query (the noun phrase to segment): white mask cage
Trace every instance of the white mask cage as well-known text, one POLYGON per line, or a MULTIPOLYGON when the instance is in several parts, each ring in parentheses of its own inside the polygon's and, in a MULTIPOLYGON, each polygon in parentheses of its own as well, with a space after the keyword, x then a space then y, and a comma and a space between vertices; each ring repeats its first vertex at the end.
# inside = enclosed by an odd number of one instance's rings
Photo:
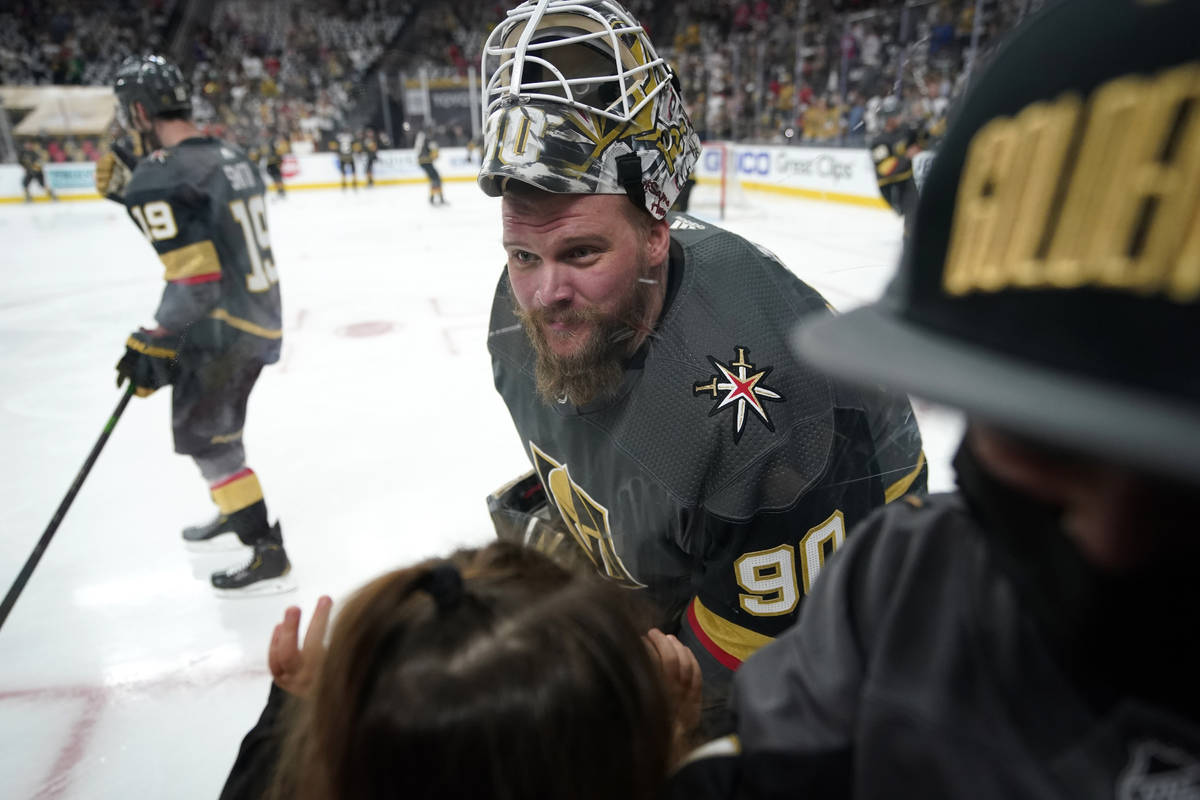
POLYGON ((508 181, 514 179, 554 194, 624 194, 656 218, 662 220, 680 193, 699 156, 700 145, 669 67, 656 53, 641 25, 614 0, 530 0, 509 13, 484 43, 482 110, 485 147, 477 183, 486 194, 499 197, 508 181))
POLYGON ((629 122, 653 100, 669 82, 669 71, 664 60, 657 55, 642 26, 617 3, 610 0, 531 0, 508 12, 507 18, 493 30, 485 43, 481 63, 482 87, 482 124, 486 131, 490 116, 512 105, 539 102, 557 103, 619 122, 629 122), (571 75, 562 68, 569 62, 578 61, 584 47, 591 55, 584 55, 588 67, 606 62, 606 73, 571 75), (648 73, 654 73, 653 87, 643 93, 635 91, 648 73), (611 101, 601 105, 586 101, 606 90, 611 101), (532 80, 526 79, 529 73, 545 73, 532 80))

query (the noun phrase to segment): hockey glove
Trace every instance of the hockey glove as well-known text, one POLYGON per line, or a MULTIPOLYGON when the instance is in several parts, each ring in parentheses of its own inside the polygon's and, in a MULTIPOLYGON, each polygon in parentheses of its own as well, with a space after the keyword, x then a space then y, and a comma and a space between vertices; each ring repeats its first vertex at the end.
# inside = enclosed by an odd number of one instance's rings
POLYGON ((110 200, 123 204, 124 193, 131 176, 130 168, 114 152, 108 151, 96 162, 95 173, 95 183, 98 193, 110 200))
POLYGON ((119 388, 127 379, 136 386, 135 394, 140 397, 148 396, 161 387, 172 383, 177 369, 177 350, 179 337, 171 334, 163 334, 142 329, 132 334, 127 341, 125 353, 116 366, 118 374, 116 383, 119 388))
POLYGON ((535 472, 531 470, 499 488, 486 499, 498 539, 529 547, 549 556, 562 566, 572 569, 589 567, 586 558, 554 507, 550 505, 545 489, 535 472))

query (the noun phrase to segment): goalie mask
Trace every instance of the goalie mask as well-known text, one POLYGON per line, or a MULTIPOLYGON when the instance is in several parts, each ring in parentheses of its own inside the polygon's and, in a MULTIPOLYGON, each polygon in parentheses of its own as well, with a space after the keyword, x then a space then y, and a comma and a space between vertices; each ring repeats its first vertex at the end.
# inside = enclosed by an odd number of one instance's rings
POLYGON ((494 30, 484 45, 482 105, 485 154, 478 178, 479 185, 489 196, 499 196, 510 178, 550 192, 573 194, 626 194, 658 220, 663 218, 680 192, 700 155, 700 142, 684 110, 677 82, 664 60, 658 56, 641 26, 617 3, 610 0, 529 0, 513 10, 494 30))

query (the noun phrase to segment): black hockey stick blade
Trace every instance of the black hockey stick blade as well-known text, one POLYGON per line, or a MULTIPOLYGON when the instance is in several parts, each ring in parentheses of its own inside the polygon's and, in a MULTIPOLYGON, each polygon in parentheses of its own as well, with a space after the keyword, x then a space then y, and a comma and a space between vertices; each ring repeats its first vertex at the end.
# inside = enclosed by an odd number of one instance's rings
POLYGON ((60 504, 50 523, 38 542, 0 605, 0 628, 3 625, 75 498, 86 478, 134 393, 135 387, 131 381, 67 493, 60 504))

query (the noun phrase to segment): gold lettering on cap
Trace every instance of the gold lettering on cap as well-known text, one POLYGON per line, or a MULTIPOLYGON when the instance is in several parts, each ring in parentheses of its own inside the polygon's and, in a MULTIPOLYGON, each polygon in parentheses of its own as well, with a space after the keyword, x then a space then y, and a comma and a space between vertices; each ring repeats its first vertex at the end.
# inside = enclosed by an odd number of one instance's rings
POLYGON ((1019 139, 1019 129, 1016 121, 1004 117, 990 122, 978 131, 971 143, 960 184, 947 264, 943 277, 946 290, 955 295, 975 289, 999 288, 1000 284, 991 285, 985 276, 990 253, 1001 210, 998 188, 1004 180, 1004 172, 1011 160, 1015 144, 1019 139))
POLYGON ((1027 154, 1021 169, 1012 171, 1012 178, 1021 183, 1021 190, 1011 210, 1013 223, 1008 229, 1006 241, 997 243, 1003 263, 1011 282, 1023 287, 1035 287, 1045 283, 1045 265, 1040 253, 1044 246, 1058 193, 1060 174, 1072 143, 1083 108, 1082 100, 1076 95, 1066 95, 1053 103, 1037 103, 1023 111, 1018 118, 1022 128, 1022 137, 1027 154))
POLYGON ((1113 169, 1126 177, 1127 191, 1108 191, 1099 216, 1098 235, 1093 239, 1091 251, 1101 284, 1146 292, 1163 289, 1173 265, 1172 261, 1187 233, 1185 226, 1196 204, 1200 161, 1198 147, 1178 147, 1183 142, 1197 143, 1196 115, 1188 109, 1195 98, 1198 70, 1192 67, 1168 72, 1151 84, 1138 87, 1143 96, 1135 106, 1136 126, 1128 132, 1113 169))
POLYGON ((1161 110, 1160 149, 1153 155, 1157 168, 1147 168, 1142 182, 1158 186, 1159 194, 1148 199, 1154 200, 1141 235, 1140 250, 1135 255, 1148 266, 1135 265, 1135 269, 1147 269, 1161 280, 1168 294, 1177 301, 1185 302, 1200 295, 1200 245, 1197 228, 1200 223, 1200 65, 1193 65, 1166 73, 1159 95, 1161 110))
POLYGON ((1062 289, 1075 288, 1089 282, 1095 276, 1090 267, 1097 248, 1092 246, 1102 237, 1100 208, 1108 193, 1114 190, 1122 191, 1113 159, 1120 153, 1138 120, 1139 80, 1122 78, 1102 86, 1092 96, 1074 165, 1064 164, 1058 177, 1069 181, 1057 221, 1051 232, 1046 260, 1046 276, 1048 285, 1062 289))
POLYGON ((960 189, 945 281, 946 288, 954 294, 974 290, 996 290, 1009 285, 1034 286, 1043 283, 1043 266, 1038 257, 1061 169, 1083 104, 1077 97, 1068 95, 1053 103, 1037 103, 1025 109, 1016 119, 997 119, 980 130, 972 142, 960 189))
POLYGON ((971 141, 959 186, 942 284, 948 293, 989 292, 1009 288, 1074 288, 1085 284, 1146 294, 1161 292, 1182 303, 1200 297, 1200 64, 1190 64, 1150 78, 1124 77, 1108 82, 1091 95, 1085 115, 1081 99, 1073 95, 1031 105, 1014 118, 997 118, 980 129, 971 141))

